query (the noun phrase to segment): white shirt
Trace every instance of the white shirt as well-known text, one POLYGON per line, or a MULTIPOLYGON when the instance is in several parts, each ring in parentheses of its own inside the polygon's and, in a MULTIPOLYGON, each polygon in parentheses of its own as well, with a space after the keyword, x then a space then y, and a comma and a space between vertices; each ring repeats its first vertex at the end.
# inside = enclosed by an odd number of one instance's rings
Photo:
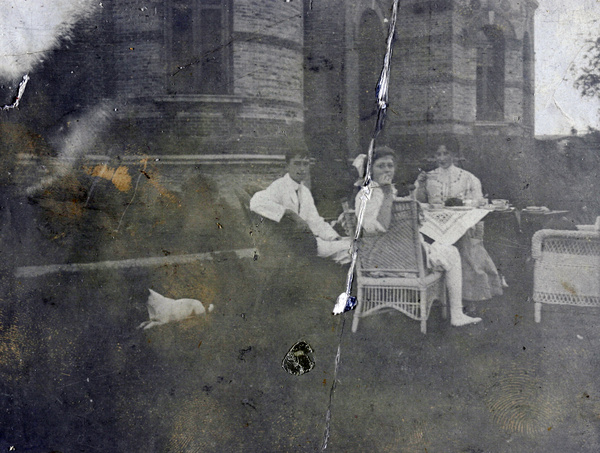
POLYGON ((305 186, 296 182, 288 174, 276 180, 267 188, 254 194, 250 201, 250 209, 265 218, 272 220, 276 222, 280 222, 286 210, 288 209, 298 214, 308 225, 315 237, 330 241, 339 237, 338 233, 320 216, 317 210, 310 190, 305 186))

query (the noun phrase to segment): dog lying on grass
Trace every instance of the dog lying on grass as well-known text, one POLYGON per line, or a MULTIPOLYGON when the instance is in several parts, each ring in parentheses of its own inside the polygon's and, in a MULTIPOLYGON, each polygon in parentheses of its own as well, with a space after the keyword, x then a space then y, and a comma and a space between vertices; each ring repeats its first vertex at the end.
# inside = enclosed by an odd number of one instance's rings
MULTIPOLYGON (((138 329, 142 328, 146 329, 171 322, 180 321, 194 315, 201 315, 206 313, 204 306, 199 300, 191 299, 181 299, 175 300, 161 295, 149 288, 150 294, 147 303, 150 320, 142 323, 138 326, 138 329)), ((208 312, 212 311, 214 307, 211 303, 208 308, 208 312)))

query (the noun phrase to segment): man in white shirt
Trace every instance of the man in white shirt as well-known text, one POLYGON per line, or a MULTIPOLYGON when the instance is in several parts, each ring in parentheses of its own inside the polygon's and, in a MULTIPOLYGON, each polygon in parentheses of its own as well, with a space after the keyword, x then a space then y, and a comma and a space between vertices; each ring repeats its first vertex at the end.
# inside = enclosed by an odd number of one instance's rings
POLYGON ((308 154, 305 150, 292 150, 286 154, 287 171, 286 175, 278 179, 265 189, 256 193, 250 201, 250 210, 280 225, 291 224, 290 235, 304 234, 316 239, 317 255, 324 258, 330 258, 339 263, 344 264, 350 262, 350 254, 351 238, 341 237, 318 213, 310 190, 302 183, 310 178, 310 162, 308 154))

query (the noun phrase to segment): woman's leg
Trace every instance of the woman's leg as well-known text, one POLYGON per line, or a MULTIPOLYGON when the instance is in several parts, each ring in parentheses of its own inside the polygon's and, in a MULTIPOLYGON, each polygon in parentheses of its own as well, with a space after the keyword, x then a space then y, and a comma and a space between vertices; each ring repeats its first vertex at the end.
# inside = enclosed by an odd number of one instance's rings
POLYGON ((466 233, 456 244, 460 254, 462 262, 463 282, 463 295, 466 300, 473 301, 477 301, 488 300, 495 296, 502 295, 501 279, 495 265, 483 245, 483 236, 484 226, 483 222, 479 222, 474 228, 466 233))
POLYGON ((462 292, 462 273, 461 258, 457 248, 451 245, 446 245, 434 243, 429 246, 429 259, 432 265, 440 268, 445 271, 445 280, 449 298, 451 317, 451 324, 454 326, 460 326, 480 322, 482 318, 475 318, 467 316, 463 313, 462 292))

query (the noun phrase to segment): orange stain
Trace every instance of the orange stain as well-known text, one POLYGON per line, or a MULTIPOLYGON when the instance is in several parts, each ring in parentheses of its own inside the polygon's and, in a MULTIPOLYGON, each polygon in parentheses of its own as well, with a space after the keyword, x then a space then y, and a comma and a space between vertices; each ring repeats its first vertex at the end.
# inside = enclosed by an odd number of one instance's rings
POLYGON ((93 167, 84 166, 84 171, 91 176, 105 179, 112 182, 113 184, 119 191, 124 192, 131 190, 132 186, 132 179, 126 166, 121 166, 115 169, 104 164, 100 164, 93 167))

